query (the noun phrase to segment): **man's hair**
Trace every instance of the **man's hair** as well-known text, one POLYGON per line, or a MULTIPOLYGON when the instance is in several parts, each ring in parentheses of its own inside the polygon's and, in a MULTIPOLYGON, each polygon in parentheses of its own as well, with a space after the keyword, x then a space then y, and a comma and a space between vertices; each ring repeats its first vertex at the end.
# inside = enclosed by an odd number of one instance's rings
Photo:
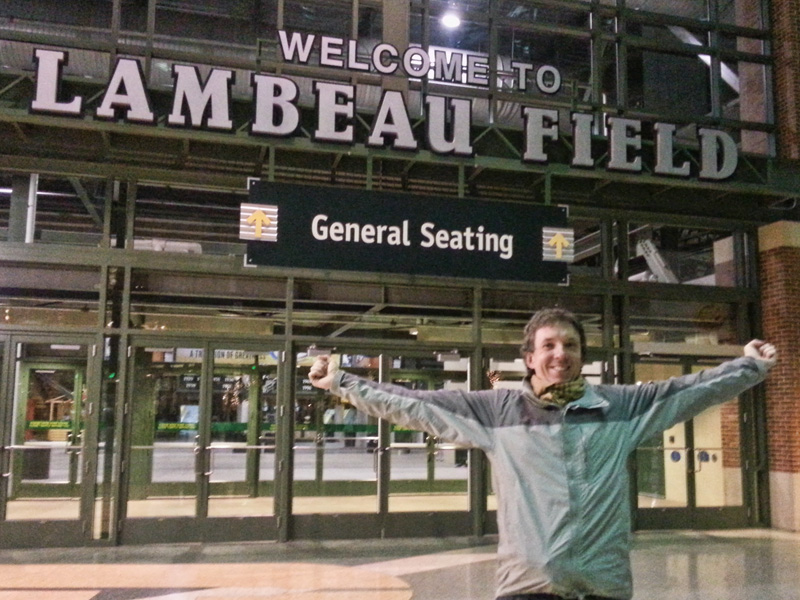
POLYGON ((587 348, 586 336, 584 328, 576 316, 571 312, 567 310, 559 308, 546 308, 538 311, 531 317, 524 329, 524 339, 521 349, 522 356, 535 350, 535 336, 538 329, 548 326, 565 325, 571 326, 578 332, 580 340, 581 360, 585 360, 586 356, 587 348))

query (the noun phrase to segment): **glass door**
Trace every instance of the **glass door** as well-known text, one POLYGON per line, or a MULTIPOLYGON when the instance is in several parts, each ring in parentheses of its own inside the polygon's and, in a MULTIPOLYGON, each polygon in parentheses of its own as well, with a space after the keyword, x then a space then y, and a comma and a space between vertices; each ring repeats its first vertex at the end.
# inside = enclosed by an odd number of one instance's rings
MULTIPOLYGON (((746 525, 740 435, 740 401, 735 399, 723 404, 710 408, 693 419, 679 424, 641 444, 635 453, 635 464, 637 495, 637 528, 700 528, 742 526, 746 525)), ((714 365, 689 358, 640 361, 635 366, 636 381, 658 380, 695 372, 714 365)))
MULTIPOLYGON (((294 435, 292 443, 293 467, 293 490, 292 515, 360 513, 379 513, 378 485, 379 473, 379 424, 377 420, 357 411, 342 399, 313 387, 308 378, 308 371, 320 352, 313 348, 296 353, 296 369, 294 403, 294 435)), ((381 355, 372 351, 362 354, 334 351, 332 357, 344 370, 379 382, 382 376, 381 355)))
MULTIPOLYGON (((388 447, 391 456, 388 462, 390 471, 389 484, 388 509, 390 513, 470 511, 469 486, 469 449, 435 437, 420 431, 409 430, 392 425, 388 447)), ((459 390, 468 391, 470 387, 470 360, 468 355, 453 350, 440 352, 392 354, 387 378, 391 383, 415 390, 459 390)))
POLYGON ((165 344, 154 345, 140 344, 133 348, 130 394, 132 408, 129 429, 129 468, 125 532, 126 539, 164 539, 164 519, 173 519, 178 539, 215 539, 220 536, 230 539, 271 538, 271 532, 244 522, 243 517, 268 518, 274 515, 274 495, 277 377, 280 355, 277 350, 234 344, 165 344), (192 529, 180 526, 182 518, 198 521, 192 529))
POLYGON ((67 545, 91 535, 92 530, 98 449, 97 436, 98 412, 97 392, 90 389, 91 355, 97 355, 94 346, 84 340, 24 341, 14 340, 10 346, 16 349, 13 359, 13 397, 12 410, 5 417, 5 437, 3 465, 2 528, 6 533, 2 537, 17 545, 28 545, 24 540, 35 539, 34 532, 44 528, 39 543, 46 545, 57 543, 67 545))
POLYGON ((320 352, 326 353, 346 371, 374 381, 389 382, 416 390, 469 389, 469 357, 453 352, 409 352, 348 349, 318 350, 311 348, 295 353, 295 371, 292 503, 291 508, 294 537, 305 537, 321 534, 327 537, 397 535, 397 531, 417 531, 423 536, 439 530, 454 535, 470 533, 469 450, 419 431, 408 430, 358 411, 341 398, 313 387, 308 379, 308 370, 320 352))

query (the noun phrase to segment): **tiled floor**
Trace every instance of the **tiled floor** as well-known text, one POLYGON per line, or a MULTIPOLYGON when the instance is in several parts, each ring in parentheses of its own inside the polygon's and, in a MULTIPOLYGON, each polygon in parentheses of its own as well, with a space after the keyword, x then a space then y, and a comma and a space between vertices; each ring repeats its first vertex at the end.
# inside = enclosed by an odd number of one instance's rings
MULTIPOLYGON (((461 538, 370 541, 159 545, 93 549, 0 550, 0 600, 412 600, 493 600, 494 545, 492 539, 475 541, 461 538)), ((633 561, 637 600, 800 600, 800 534, 763 530, 740 530, 720 532, 647 532, 635 534, 633 561)))

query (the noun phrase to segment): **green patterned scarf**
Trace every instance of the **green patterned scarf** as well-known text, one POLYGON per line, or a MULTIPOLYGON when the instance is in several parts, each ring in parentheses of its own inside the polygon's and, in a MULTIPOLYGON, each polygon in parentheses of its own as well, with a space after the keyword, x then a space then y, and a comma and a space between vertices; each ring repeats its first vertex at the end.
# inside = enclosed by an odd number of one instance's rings
POLYGON ((563 407, 570 402, 578 399, 584 395, 586 385, 586 381, 582 376, 565 383, 551 385, 545 388, 539 396, 540 400, 552 404, 563 407))

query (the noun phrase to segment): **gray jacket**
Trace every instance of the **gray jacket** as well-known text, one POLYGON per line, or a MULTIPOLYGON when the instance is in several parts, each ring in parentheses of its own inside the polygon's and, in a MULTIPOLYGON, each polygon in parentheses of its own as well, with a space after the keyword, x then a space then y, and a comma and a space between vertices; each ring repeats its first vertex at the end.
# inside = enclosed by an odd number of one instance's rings
POLYGON ((499 539, 497 596, 541 592, 576 599, 588 594, 625 600, 633 595, 629 556, 631 532, 627 459, 640 442, 711 407, 731 399, 764 379, 767 369, 765 362, 751 358, 740 358, 695 374, 638 385, 588 385, 584 396, 561 409, 538 401, 526 379, 523 390, 455 391, 414 391, 398 386, 376 383, 339 371, 330 391, 347 399, 359 409, 405 427, 425 431, 444 440, 484 449, 491 462, 494 487, 497 495, 499 539))

